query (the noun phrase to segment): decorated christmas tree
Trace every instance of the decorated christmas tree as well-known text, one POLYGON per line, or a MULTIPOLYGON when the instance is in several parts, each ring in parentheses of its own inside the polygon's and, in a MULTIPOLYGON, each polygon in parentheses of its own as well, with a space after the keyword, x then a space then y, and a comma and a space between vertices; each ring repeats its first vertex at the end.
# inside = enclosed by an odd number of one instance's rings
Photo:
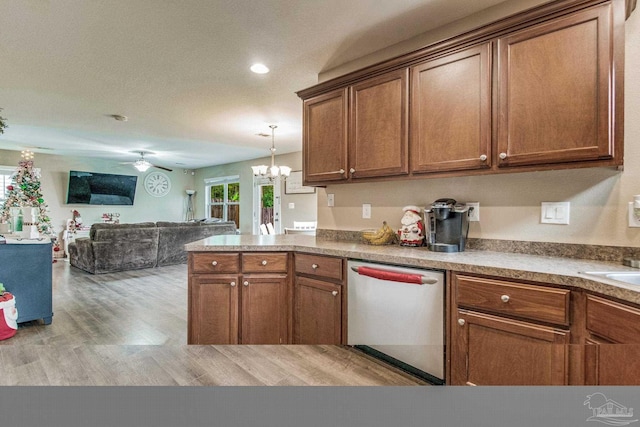
POLYGON ((12 183, 7 186, 8 193, 5 202, 0 211, 0 218, 4 223, 11 218, 11 208, 26 208, 31 207, 36 208, 37 215, 36 219, 38 230, 42 235, 52 235, 53 232, 50 219, 48 215, 48 207, 42 195, 41 189, 40 174, 39 170, 33 167, 33 153, 26 151, 22 151, 22 159, 16 172, 12 178, 12 183))

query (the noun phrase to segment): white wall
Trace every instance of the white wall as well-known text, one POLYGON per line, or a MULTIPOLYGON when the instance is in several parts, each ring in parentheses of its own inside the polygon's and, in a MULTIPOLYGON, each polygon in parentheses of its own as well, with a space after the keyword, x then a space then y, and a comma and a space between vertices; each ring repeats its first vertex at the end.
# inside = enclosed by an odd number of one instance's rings
MULTIPOLYGON (((197 190, 195 202, 196 207, 195 212, 196 218, 203 218, 205 214, 204 179, 211 178, 238 175, 240 176, 240 230, 242 234, 252 234, 253 196, 253 177, 251 166, 261 164, 270 164, 270 157, 264 158, 204 168, 197 170, 195 189, 197 190)), ((285 194, 283 182, 281 197, 282 227, 293 227, 293 221, 316 221, 317 215, 317 194, 285 194), (289 203, 294 203, 294 210, 288 207, 289 203)), ((302 152, 296 152, 287 154, 277 155, 275 160, 277 165, 286 165, 295 170, 302 170, 302 152)))
MULTIPOLYGON (((125 223, 148 221, 179 221, 184 219, 184 213, 186 202, 186 195, 185 190, 194 186, 194 177, 190 174, 185 175, 182 169, 171 172, 165 172, 170 178, 172 182, 171 190, 167 196, 158 198, 149 195, 143 188, 143 179, 153 168, 144 173, 140 173, 130 164, 124 165, 114 161, 109 161, 92 158, 70 157, 35 153, 34 167, 40 168, 42 173, 41 184, 44 198, 49 207, 52 224, 56 233, 61 233, 66 223, 66 219, 71 217, 71 209, 79 210, 85 224, 100 222, 103 213, 120 213, 120 222, 125 223), (74 170, 138 176, 135 198, 133 206, 96 206, 73 204, 66 204, 69 170, 74 170)), ((18 163, 21 159, 19 151, 0 150, 0 165, 18 167, 18 163)))
MULTIPOLYGON (((626 23, 625 104, 625 152, 623 173, 603 168, 523 173, 485 176, 432 179, 364 184, 331 185, 319 190, 318 205, 319 228, 353 230, 376 227, 386 220, 394 227, 399 227, 403 206, 410 204, 426 206, 438 198, 451 197, 461 202, 480 201, 481 222, 471 224, 470 236, 497 239, 630 246, 640 246, 640 228, 627 228, 627 205, 640 190, 640 67, 640 10, 636 10, 626 23), (540 224, 540 205, 541 201, 569 201, 571 205, 570 225, 540 224), (366 220, 361 218, 362 203, 372 203, 372 219, 366 220), (326 207, 326 193, 335 193, 335 208, 326 207)), ((403 52, 386 50, 387 55, 394 56, 403 52)), ((367 62, 359 61, 358 66, 364 66, 367 62)), ((373 56, 377 62, 383 58, 373 56)))

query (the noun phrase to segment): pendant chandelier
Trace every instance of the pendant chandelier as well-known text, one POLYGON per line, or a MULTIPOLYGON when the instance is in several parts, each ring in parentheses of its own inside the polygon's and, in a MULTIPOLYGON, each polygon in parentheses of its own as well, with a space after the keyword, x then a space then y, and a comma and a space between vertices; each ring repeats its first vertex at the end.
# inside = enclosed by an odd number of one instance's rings
POLYGON ((272 144, 270 149, 271 153, 271 166, 269 167, 265 165, 252 166, 254 176, 259 177, 266 177, 272 179, 276 178, 280 176, 285 177, 285 178, 289 176, 291 171, 291 168, 287 166, 276 166, 275 163, 275 141, 274 130, 278 127, 275 125, 270 125, 271 130, 272 144))

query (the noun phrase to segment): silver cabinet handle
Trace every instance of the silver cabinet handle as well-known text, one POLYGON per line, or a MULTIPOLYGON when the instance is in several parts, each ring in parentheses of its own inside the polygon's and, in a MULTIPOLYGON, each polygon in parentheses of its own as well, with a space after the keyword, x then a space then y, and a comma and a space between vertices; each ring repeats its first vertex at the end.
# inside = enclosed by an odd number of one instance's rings
POLYGON ((334 296, 337 296, 338 295, 338 291, 334 291, 336 290, 332 291, 332 295, 334 296))
POLYGON ((350 168, 350 173, 352 174, 356 172, 357 171, 353 168, 350 168))
POLYGON ((480 156, 480 160, 484 162, 485 161, 487 160, 487 155, 484 154, 480 156))
POLYGON ((340 169, 339 172, 340 174, 344 174, 345 172, 345 170, 344 169, 340 169))
POLYGON ((267 260, 262 260, 261 264, 264 266, 267 265, 267 260))
POLYGON ((510 299, 511 298, 507 295, 503 295, 501 296, 501 300, 503 303, 507 303, 510 299))
POLYGON ((236 282, 230 282, 230 286, 233 287, 237 286, 236 285, 236 282))
POLYGON ((248 286, 249 286, 249 282, 248 281, 244 281, 243 284, 245 287, 248 286))
POLYGON ((499 154, 499 158, 503 160, 506 159, 507 155, 507 154, 503 152, 499 154))
POLYGON ((214 260, 214 261, 211 262, 212 266, 217 266, 218 264, 218 262, 214 260))
POLYGON ((319 266, 317 265, 319 264, 312 264, 311 268, 312 266, 312 269, 316 270, 319 266))
POLYGON ((465 321, 464 319, 458 319, 458 323, 460 326, 464 326, 466 322, 465 321))

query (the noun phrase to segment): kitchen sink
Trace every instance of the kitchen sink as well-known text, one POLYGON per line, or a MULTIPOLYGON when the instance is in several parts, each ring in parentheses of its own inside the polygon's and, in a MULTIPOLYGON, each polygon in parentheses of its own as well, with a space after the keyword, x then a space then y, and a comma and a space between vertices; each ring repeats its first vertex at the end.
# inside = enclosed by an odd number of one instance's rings
POLYGON ((618 281, 634 285, 640 285, 640 271, 638 272, 628 271, 630 272, 616 271, 612 271, 608 272, 584 272, 585 275, 591 275, 618 281))

